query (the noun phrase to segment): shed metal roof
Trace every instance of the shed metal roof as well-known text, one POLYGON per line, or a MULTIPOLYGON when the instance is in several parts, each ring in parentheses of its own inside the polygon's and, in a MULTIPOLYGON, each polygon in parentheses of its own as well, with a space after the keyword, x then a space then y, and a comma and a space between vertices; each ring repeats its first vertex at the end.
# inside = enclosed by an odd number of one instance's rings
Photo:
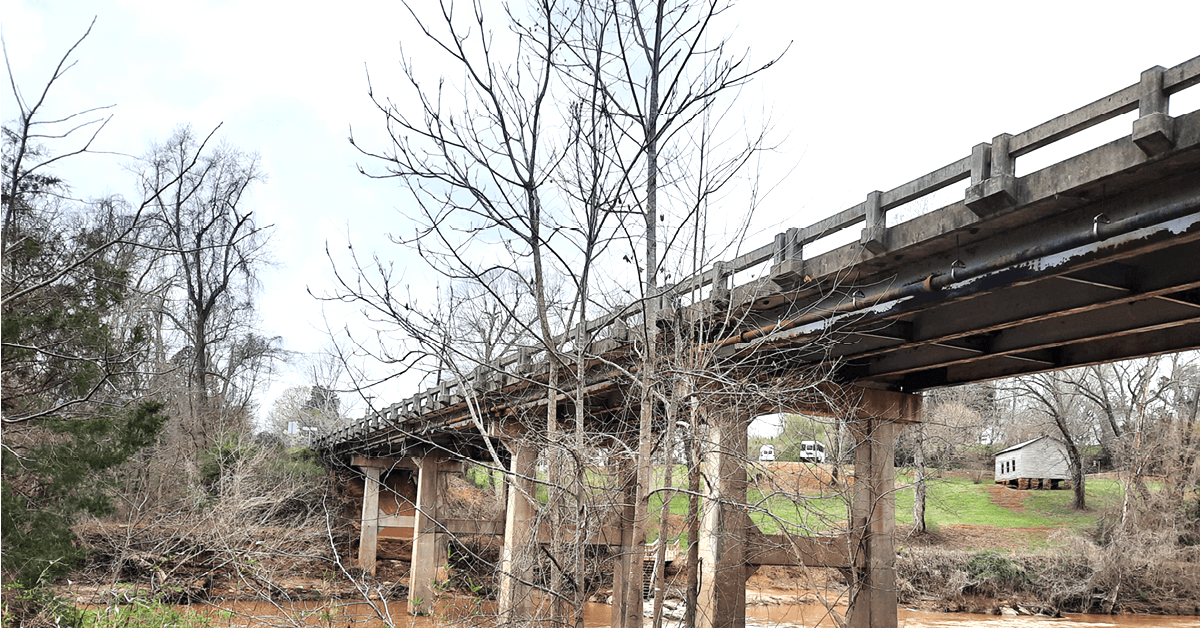
POLYGON ((1050 437, 1048 435, 1044 435, 1034 439, 1023 442, 1005 449, 1001 451, 996 454, 997 456, 1017 450, 1025 447, 1040 440, 1045 439, 1050 437))

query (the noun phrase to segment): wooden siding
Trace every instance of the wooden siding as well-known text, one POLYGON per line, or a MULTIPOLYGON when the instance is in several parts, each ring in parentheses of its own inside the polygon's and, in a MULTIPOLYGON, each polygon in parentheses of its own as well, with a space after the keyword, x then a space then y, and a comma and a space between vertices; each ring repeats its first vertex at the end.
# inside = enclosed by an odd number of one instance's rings
POLYGON ((1000 482, 1016 480, 1021 478, 1042 479, 1069 479, 1069 466, 1065 449, 1062 444, 1049 437, 1043 437, 1027 444, 1021 448, 1003 452, 996 457, 995 474, 995 481, 1000 482), (1005 471, 1007 465, 1013 465, 1012 470, 1005 471))

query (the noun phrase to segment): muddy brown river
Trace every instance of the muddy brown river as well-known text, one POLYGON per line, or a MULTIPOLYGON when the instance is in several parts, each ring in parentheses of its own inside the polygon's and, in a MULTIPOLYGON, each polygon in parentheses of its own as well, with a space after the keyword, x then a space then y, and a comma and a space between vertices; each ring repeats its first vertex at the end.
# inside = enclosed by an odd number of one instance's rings
MULTIPOLYGON (((390 625, 409 628, 435 628, 457 623, 451 620, 409 617, 405 602, 397 601, 386 605, 376 602, 374 607, 364 603, 318 602, 296 602, 285 606, 262 602, 241 602, 190 607, 212 617, 212 628, 256 628, 264 626, 343 626, 352 624, 357 627, 374 628, 390 625)), ((956 613, 928 613, 899 609, 899 627, 904 628, 1097 628, 1109 626, 1119 628, 1200 628, 1200 617, 1187 616, 1115 615, 1090 615, 1070 614, 1060 618, 1020 616, 992 616, 956 613)), ((747 608, 747 625, 759 628, 824 628, 836 625, 819 604, 756 606, 747 608)), ((489 608, 469 601, 458 601, 446 605, 441 609, 445 616, 469 621, 473 616, 485 622, 489 608)), ((609 627, 611 608, 604 604, 589 604, 585 610, 585 625, 589 628, 609 627)))

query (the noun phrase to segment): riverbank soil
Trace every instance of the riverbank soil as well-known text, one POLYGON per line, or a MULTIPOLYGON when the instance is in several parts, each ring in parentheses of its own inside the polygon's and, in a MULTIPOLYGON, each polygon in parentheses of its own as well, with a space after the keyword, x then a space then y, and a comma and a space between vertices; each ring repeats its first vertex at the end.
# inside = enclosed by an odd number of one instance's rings
MULTIPOLYGON (((902 606, 930 611, 1057 613, 1062 612, 1200 614, 1200 547, 1181 544, 1179 531, 1124 532, 1119 541, 1098 545, 1084 534, 1079 513, 1051 516, 1044 510, 1048 492, 1018 491, 963 476, 952 487, 957 495, 972 494, 977 512, 1016 514, 1024 521, 1047 522, 1060 525, 1005 526, 976 523, 943 524, 920 536, 904 535, 905 526, 897 525, 897 585, 902 606)), ((163 520, 147 525, 90 522, 75 529, 92 553, 86 565, 71 576, 61 593, 80 604, 101 605, 139 597, 176 603, 275 600, 297 601, 362 600, 365 595, 399 600, 407 597, 411 540, 381 536, 376 576, 367 579, 354 565, 358 534, 356 514, 330 518, 331 527, 297 529, 288 527, 175 524, 163 520)), ((844 612, 849 585, 845 574, 835 569, 766 566, 756 569, 747 582, 747 603, 757 608, 800 604, 844 612)), ((463 548, 450 547, 451 569, 444 573, 446 595, 487 599, 495 595, 494 567, 499 555, 499 538, 485 537, 463 548)), ((760 480, 811 494, 843 489, 849 471, 825 465, 775 463, 759 468, 760 480)), ((451 486, 457 511, 469 517, 494 506, 491 492, 475 489, 460 480, 451 486)), ((604 601, 610 593, 611 575, 598 566, 612 563, 599 553, 585 561, 596 570, 584 575, 590 601, 604 601)), ((675 560, 671 596, 683 597, 682 560, 675 560)), ((1106 520, 1100 511, 1085 516, 1093 530, 1106 520)), ((333 504, 335 512, 352 510, 352 495, 333 504)), ((667 528, 682 529, 682 519, 674 515, 667 528)))

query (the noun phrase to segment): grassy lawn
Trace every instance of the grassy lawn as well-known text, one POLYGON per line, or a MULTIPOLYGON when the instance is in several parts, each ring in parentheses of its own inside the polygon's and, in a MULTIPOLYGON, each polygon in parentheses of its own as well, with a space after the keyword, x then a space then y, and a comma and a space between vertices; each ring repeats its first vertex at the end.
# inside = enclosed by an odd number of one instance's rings
POLYGON ((821 495, 816 494, 796 500, 780 496, 772 496, 764 499, 758 491, 750 490, 748 496, 748 502, 758 508, 750 512, 750 517, 763 533, 770 534, 778 533, 785 530, 794 533, 810 533, 827 531, 836 527, 844 526, 848 516, 847 502, 839 496, 821 495))
MULTIPOLYGON (((967 478, 940 478, 930 481, 927 496, 926 521, 932 527, 947 525, 990 525, 1002 527, 1059 527, 1082 530, 1094 525, 1103 511, 1119 507, 1123 495, 1120 481, 1107 479, 1089 479, 1086 486, 1089 511, 1081 512, 1070 509, 1072 490, 1012 492, 1022 505, 1023 509, 1012 509, 992 503, 986 482, 978 484, 967 478)), ((764 533, 771 534, 786 530, 797 533, 826 531, 844 525, 848 515, 846 502, 839 496, 813 494, 794 499, 781 496, 765 496, 751 488, 747 496, 751 508, 750 517, 764 533)), ((906 487, 896 490, 896 519, 898 527, 911 525, 914 488, 906 487)), ((673 516, 686 517, 688 496, 678 493, 672 501, 670 511, 673 516)), ((651 500, 653 527, 657 528, 658 515, 665 493, 659 492, 651 500)), ((897 474, 896 485, 901 486, 911 481, 910 477, 897 474)))
MULTIPOLYGON (((1024 509, 1015 510, 991 503, 986 483, 976 484, 966 478, 941 478, 930 482, 927 497, 926 522, 932 526, 964 524, 973 525, 993 525, 1003 527, 1030 527, 1041 526, 1064 527, 1078 530, 1094 524, 1102 511, 1120 505, 1122 490, 1119 481, 1104 479, 1091 479, 1086 482, 1087 500, 1091 511, 1081 512, 1073 510, 1069 506, 1072 496, 1072 490, 1043 491, 1033 490, 1019 492, 1024 509)), ((900 488, 896 494, 896 519, 898 524, 911 524, 914 488, 900 488)), ((911 478, 897 475, 897 486, 909 482, 911 478)))
MULTIPOLYGON (((1070 509, 1072 490, 1046 490, 1012 491, 1005 496, 1020 509, 992 503, 989 489, 992 485, 988 479, 977 484, 970 479, 961 477, 932 478, 928 486, 926 520, 932 528, 953 525, 987 525, 1010 528, 1025 527, 1060 527, 1081 531, 1094 525, 1104 511, 1119 508, 1123 494, 1120 481, 1094 478, 1087 481, 1088 511, 1080 512, 1070 509)), ((750 517, 763 533, 774 534, 785 530, 796 533, 822 532, 844 527, 848 516, 847 504, 841 495, 814 493, 796 496, 766 495, 751 487, 747 495, 750 517)), ((648 541, 654 541, 658 535, 660 511, 664 500, 671 496, 669 511, 677 526, 687 516, 688 494, 659 490, 652 495, 649 503, 651 522, 648 541)), ((911 526, 914 495, 910 477, 897 473, 895 500, 897 527, 911 526)), ((685 467, 677 466, 672 469, 672 485, 685 488, 687 480, 685 467)), ((664 485, 663 468, 655 468, 655 485, 664 485)), ((545 486, 538 487, 539 498, 545 501, 545 486)))

